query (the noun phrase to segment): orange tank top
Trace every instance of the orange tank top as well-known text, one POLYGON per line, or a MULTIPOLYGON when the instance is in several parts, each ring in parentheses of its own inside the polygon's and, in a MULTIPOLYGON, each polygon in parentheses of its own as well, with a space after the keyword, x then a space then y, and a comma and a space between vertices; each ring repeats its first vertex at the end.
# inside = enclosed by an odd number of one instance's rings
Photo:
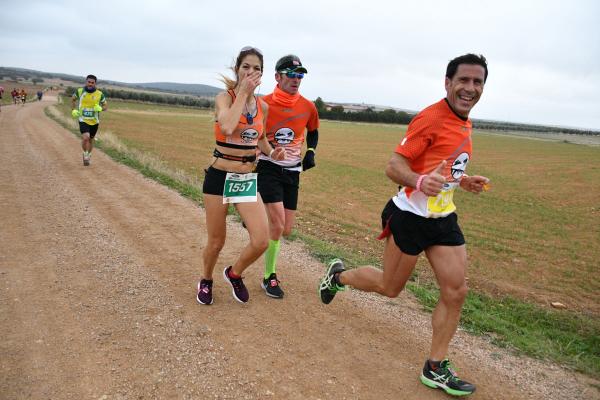
MULTIPOLYGON (((257 106, 256 115, 249 117, 243 114, 240 116, 237 127, 231 135, 226 135, 222 133, 219 123, 215 121, 214 129, 216 142, 218 145, 226 147, 247 149, 256 148, 258 141, 264 133, 264 116, 260 100, 255 96, 257 106)), ((232 102, 235 101, 235 94, 233 90, 228 90, 228 94, 232 97, 232 102)))

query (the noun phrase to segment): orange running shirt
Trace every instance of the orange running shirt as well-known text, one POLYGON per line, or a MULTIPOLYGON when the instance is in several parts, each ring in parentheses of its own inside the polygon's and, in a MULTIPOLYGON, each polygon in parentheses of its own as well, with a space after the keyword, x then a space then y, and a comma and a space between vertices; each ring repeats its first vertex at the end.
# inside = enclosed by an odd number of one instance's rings
POLYGON ((312 131, 319 128, 319 119, 317 110, 313 102, 301 96, 292 108, 273 102, 272 93, 263 97, 263 99, 269 106, 269 110, 267 120, 266 133, 268 141, 275 147, 285 147, 286 151, 286 159, 279 161, 273 160, 261 153, 260 159, 264 159, 284 167, 291 167, 290 170, 296 170, 301 171, 301 166, 298 166, 302 158, 302 146, 305 139, 305 135, 307 131, 312 131))
MULTIPOLYGON (((214 129, 215 137, 217 144, 227 147, 227 145, 232 145, 236 147, 240 146, 252 148, 256 148, 258 141, 264 133, 264 112, 263 112, 260 100, 256 99, 257 109, 256 115, 253 118, 252 124, 249 124, 246 116, 242 114, 239 119, 238 125, 231 135, 226 135, 222 133, 219 123, 215 121, 214 129)), ((235 94, 232 89, 227 92, 232 98, 232 102, 235 101, 235 94)))
POLYGON ((458 187, 472 154, 472 143, 471 139, 472 125, 470 119, 463 119, 454 113, 445 98, 428 107, 415 116, 409 125, 405 136, 394 151, 407 159, 411 169, 418 174, 427 174, 433 171, 444 159, 448 162, 443 173, 447 181, 438 197, 429 197, 411 187, 403 187, 393 199, 394 203, 401 209, 424 217, 431 218, 445 217, 456 210, 453 200, 454 191, 458 187))

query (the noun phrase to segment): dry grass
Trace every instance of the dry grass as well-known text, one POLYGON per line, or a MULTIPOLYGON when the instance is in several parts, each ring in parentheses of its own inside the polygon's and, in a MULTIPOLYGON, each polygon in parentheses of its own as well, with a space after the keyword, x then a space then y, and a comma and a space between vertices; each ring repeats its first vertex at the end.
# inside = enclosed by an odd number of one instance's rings
MULTIPOLYGON (((201 186, 202 182, 199 176, 189 173, 180 168, 174 167, 172 163, 169 163, 151 152, 141 150, 135 146, 127 145, 121 137, 110 130, 105 128, 105 124, 104 123, 96 136, 97 141, 102 143, 103 146, 111 148, 122 154, 138 161, 142 165, 151 169, 159 174, 163 174, 180 182, 197 187, 201 186)), ((69 108, 65 105, 59 106, 51 106, 47 108, 48 112, 53 116, 72 129, 78 129, 78 124, 76 120, 68 117, 66 113, 69 108)))

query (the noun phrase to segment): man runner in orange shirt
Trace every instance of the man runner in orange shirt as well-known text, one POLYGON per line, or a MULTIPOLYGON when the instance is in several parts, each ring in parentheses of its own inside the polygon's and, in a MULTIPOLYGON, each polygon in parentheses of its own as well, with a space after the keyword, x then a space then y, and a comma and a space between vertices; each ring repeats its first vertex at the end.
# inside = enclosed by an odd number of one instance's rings
POLYGON ((454 191, 459 187, 476 195, 485 189, 490 179, 482 176, 467 176, 464 171, 471 157, 471 122, 468 115, 482 94, 488 71, 485 57, 472 54, 467 54, 451 60, 447 67, 445 82, 446 98, 424 109, 409 124, 406 135, 397 147, 386 168, 387 177, 401 186, 400 192, 388 202, 382 213, 383 231, 379 238, 386 238, 383 260, 383 271, 368 266, 346 271, 342 261, 337 259, 330 263, 319 288, 322 303, 329 304, 338 291, 344 290, 346 285, 365 291, 374 292, 390 297, 398 296, 411 274, 420 254, 424 251, 433 269, 440 288, 440 299, 432 315, 433 332, 429 357, 424 366, 420 379, 427 387, 440 388, 452 395, 467 395, 475 391, 475 386, 458 378, 446 358, 450 342, 456 331, 467 290, 466 280, 467 256, 464 237, 458 224, 453 199, 454 191))
POLYGON ((291 233, 297 207, 300 172, 316 166, 314 158, 318 140, 319 117, 314 103, 300 95, 299 88, 307 70, 296 55, 287 55, 277 61, 275 77, 277 85, 272 93, 262 97, 269 106, 266 129, 267 138, 275 148, 282 147, 286 152, 286 159, 278 162, 265 155, 261 155, 257 166, 258 178, 258 188, 268 213, 270 237, 269 245, 265 254, 265 274, 261 285, 269 297, 282 298, 284 294, 276 274, 276 263, 279 252, 281 235, 287 236, 291 233), (307 149, 302 158, 302 147, 306 139, 307 149))

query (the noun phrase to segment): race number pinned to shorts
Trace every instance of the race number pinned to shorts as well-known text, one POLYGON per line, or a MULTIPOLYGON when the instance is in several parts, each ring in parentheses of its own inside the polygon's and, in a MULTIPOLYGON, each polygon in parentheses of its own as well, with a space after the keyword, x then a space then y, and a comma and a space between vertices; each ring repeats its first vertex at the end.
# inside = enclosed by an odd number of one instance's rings
POLYGON ((239 173, 227 173, 224 185, 223 198, 223 204, 234 203, 253 202, 257 202, 257 173, 237 174, 239 173))

